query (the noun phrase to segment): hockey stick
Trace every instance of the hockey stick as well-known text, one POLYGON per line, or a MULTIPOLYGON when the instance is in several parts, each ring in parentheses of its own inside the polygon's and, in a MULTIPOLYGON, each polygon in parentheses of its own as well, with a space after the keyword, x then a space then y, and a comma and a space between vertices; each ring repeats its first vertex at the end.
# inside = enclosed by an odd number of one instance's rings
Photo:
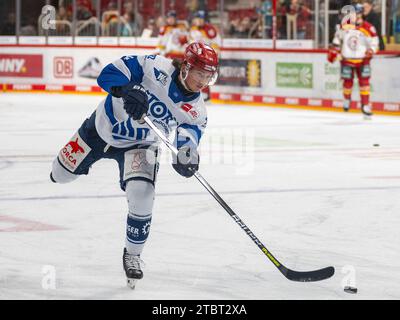
MULTIPOLYGON (((294 281, 305 282, 318 281, 330 278, 334 273, 334 267, 330 266, 322 269, 311 271, 295 271, 287 268, 276 259, 272 254, 262 243, 246 225, 235 213, 228 205, 210 185, 200 174, 197 170, 194 175, 197 179, 207 190, 226 211, 233 219, 246 233, 252 240, 268 258, 287 279, 294 281)), ((176 156, 178 154, 178 150, 162 133, 146 115, 143 119, 157 135, 176 156)))

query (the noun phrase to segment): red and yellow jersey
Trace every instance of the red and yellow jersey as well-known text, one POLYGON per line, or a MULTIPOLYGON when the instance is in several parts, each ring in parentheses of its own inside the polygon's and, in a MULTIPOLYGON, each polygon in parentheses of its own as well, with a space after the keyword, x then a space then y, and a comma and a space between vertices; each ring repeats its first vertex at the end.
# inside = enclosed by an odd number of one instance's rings
POLYGON ((188 40, 189 36, 186 25, 183 23, 178 23, 174 25, 167 25, 161 28, 159 34, 159 42, 157 46, 158 52, 162 55, 180 55, 184 53, 188 40))
POLYGON ((367 52, 372 50, 372 53, 377 53, 379 46, 379 41, 375 27, 369 23, 364 21, 361 25, 347 24, 342 25, 341 28, 336 31, 333 41, 333 45, 337 47, 343 60, 353 64, 361 64, 365 58, 369 58, 367 52))
POLYGON ((190 29, 190 42, 193 42, 202 41, 210 46, 211 46, 218 54, 220 50, 221 40, 220 36, 217 30, 213 25, 206 23, 201 27, 197 26, 192 26, 190 29))

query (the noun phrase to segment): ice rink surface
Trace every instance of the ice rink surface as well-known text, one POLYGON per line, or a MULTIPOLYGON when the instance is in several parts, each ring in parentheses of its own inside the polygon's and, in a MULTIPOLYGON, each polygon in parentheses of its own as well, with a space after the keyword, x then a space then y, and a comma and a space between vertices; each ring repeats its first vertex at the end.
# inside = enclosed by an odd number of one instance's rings
POLYGON ((156 199, 150 235, 142 256, 145 262, 144 277, 133 291, 126 287, 122 263, 127 206, 124 194, 119 188, 117 164, 110 160, 103 160, 92 167, 91 174, 66 185, 55 185, 48 180, 52 160, 103 97, 45 94, 0 94, 0 299, 308 299, 400 299, 400 117, 377 116, 366 122, 359 113, 318 112, 275 108, 214 105, 209 106, 208 130, 202 141, 200 172, 275 256, 287 267, 298 270, 311 270, 333 265, 337 273, 329 280, 312 283, 297 283, 286 280, 231 218, 195 179, 185 179, 176 174, 169 163, 169 151, 164 151, 156 188, 156 199), (343 292, 343 286, 349 284, 358 287, 358 294, 353 295, 343 292))

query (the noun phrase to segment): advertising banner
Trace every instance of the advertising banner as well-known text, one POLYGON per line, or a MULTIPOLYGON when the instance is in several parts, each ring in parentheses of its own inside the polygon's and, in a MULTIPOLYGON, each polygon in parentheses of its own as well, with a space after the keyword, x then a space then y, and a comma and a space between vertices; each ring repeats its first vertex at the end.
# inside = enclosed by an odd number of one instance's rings
MULTIPOLYGON (((211 88, 211 92, 218 93, 220 98, 241 96, 244 101, 269 103, 269 101, 297 103, 302 103, 308 98, 314 106, 320 103, 336 106, 337 101, 342 101, 342 82, 340 78, 340 63, 329 64, 324 53, 311 51, 303 53, 296 52, 242 51, 226 49, 222 51, 220 63, 219 77, 216 85, 211 88)), ((108 64, 125 55, 141 55, 155 53, 152 48, 116 48, 55 47, 11 47, 3 46, 0 56, 0 83, 14 85, 13 88, 33 87, 58 88, 78 88, 84 91, 98 89, 96 80, 102 69, 108 64)), ((376 55, 371 62, 372 73, 371 80, 371 103, 384 103, 386 110, 398 110, 400 103, 400 72, 400 58, 393 55, 376 55)), ((360 100, 359 94, 358 81, 355 80, 352 99, 356 102, 360 100)))
POLYGON ((282 63, 278 62, 276 65, 276 83, 277 87, 286 88, 304 88, 313 89, 313 63, 282 63))
POLYGON ((261 87, 261 60, 249 60, 227 59, 220 59, 219 74, 217 84, 227 86, 252 87, 261 87))
POLYGON ((37 78, 43 78, 43 55, 39 54, 35 55, 31 54, 0 54, 0 77, 14 77, 37 78))

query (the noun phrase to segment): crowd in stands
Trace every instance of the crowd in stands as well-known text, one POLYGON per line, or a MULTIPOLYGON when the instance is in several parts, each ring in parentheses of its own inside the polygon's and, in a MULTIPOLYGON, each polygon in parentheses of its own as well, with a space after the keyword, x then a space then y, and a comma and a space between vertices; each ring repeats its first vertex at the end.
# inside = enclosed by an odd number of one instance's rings
MULTIPOLYGON (((56 16, 56 30, 51 30, 46 33, 40 29, 40 19, 25 21, 20 28, 20 35, 71 35, 75 29, 75 35, 84 36, 133 36, 156 37, 160 29, 165 23, 165 19, 161 13, 161 1, 153 0, 76 0, 76 13, 73 12, 73 0, 55 0, 50 2, 57 9, 56 16), (74 17, 78 23, 73 23, 74 17)), ((271 39, 273 16, 272 0, 260 0, 249 3, 241 0, 227 1, 224 7, 224 15, 219 15, 220 0, 164 0, 164 11, 173 10, 177 11, 177 19, 190 22, 194 13, 201 9, 208 12, 210 17, 214 11, 214 21, 225 38, 248 38, 271 39), (236 3, 236 7, 229 4, 236 3)), ((314 39, 315 26, 314 9, 315 0, 278 0, 276 9, 277 17, 277 39, 314 39)), ((380 30, 380 15, 376 15, 374 6, 379 9, 379 0, 365 0, 360 2, 364 3, 366 18, 380 30)), ((0 35, 15 34, 15 12, 9 12, 0 23, 0 35)), ((339 1, 330 1, 330 9, 337 10, 352 1, 341 0, 339 1)), ((330 18, 330 35, 333 36, 338 17, 336 14, 330 18)), ((326 26, 320 23, 321 34, 326 26)), ((384 43, 381 39, 381 48, 384 43)), ((323 16, 320 11, 321 21, 323 16)))

